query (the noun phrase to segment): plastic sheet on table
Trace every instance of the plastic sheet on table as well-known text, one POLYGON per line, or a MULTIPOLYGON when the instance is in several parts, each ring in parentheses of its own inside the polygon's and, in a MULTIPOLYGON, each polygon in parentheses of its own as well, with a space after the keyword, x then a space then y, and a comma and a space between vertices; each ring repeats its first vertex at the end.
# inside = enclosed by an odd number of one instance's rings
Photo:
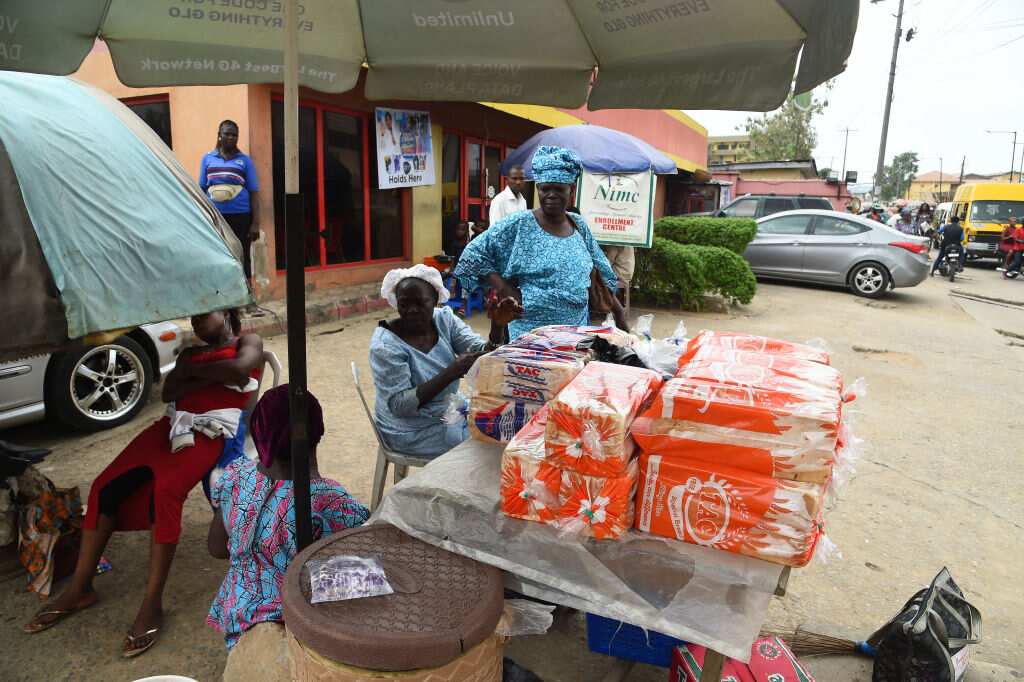
POLYGON ((779 565, 631 530, 615 541, 560 537, 558 530, 547 525, 506 517, 499 510, 501 448, 470 440, 416 471, 389 491, 370 522, 387 522, 426 542, 497 567, 510 574, 506 584, 524 594, 629 623, 713 648, 732 658, 748 660, 751 646, 761 627, 782 569, 779 565))

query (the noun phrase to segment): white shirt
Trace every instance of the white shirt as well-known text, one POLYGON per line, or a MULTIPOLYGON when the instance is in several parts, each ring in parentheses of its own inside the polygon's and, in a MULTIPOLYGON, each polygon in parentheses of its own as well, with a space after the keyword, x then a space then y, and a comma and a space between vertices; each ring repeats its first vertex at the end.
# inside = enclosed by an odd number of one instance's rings
POLYGON ((494 197, 490 205, 489 214, 489 223, 491 227, 498 221, 516 212, 527 210, 528 206, 525 197, 516 195, 507 185, 506 188, 494 197))

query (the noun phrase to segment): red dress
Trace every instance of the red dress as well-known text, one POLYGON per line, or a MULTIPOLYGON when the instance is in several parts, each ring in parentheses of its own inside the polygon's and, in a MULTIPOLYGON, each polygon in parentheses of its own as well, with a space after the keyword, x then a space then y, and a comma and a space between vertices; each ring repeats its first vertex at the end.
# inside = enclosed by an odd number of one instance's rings
MULTIPOLYGON (((99 512, 99 496, 105 487, 126 473, 148 468, 153 475, 140 484, 117 507, 116 530, 127 531, 152 529, 156 543, 177 543, 180 537, 182 507, 190 491, 214 467, 224 446, 223 438, 211 438, 196 432, 194 446, 172 453, 170 445, 170 419, 164 417, 139 434, 98 477, 91 486, 84 528, 96 529, 99 512)), ((238 391, 222 385, 213 385, 188 393, 175 402, 177 409, 199 414, 216 409, 236 408, 244 409, 252 394, 238 391)), ((233 359, 238 353, 236 344, 212 351, 195 353, 190 360, 195 364, 233 359)), ((252 378, 258 378, 261 370, 253 369, 252 378)))

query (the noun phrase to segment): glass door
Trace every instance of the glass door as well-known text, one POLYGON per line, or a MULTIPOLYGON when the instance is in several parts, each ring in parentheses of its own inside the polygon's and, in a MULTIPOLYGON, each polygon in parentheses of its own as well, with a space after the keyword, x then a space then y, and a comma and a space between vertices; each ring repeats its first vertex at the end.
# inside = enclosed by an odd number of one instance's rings
POLYGON ((486 143, 479 139, 465 138, 465 171, 462 175, 465 179, 466 219, 472 221, 487 221, 490 203, 502 188, 500 165, 503 158, 502 146, 498 144, 486 143))

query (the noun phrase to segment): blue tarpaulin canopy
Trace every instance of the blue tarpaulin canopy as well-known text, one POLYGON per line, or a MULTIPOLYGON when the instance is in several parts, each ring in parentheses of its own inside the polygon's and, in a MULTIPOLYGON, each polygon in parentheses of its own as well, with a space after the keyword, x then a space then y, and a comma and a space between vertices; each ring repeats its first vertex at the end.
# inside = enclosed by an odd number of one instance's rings
POLYGON ((506 176, 512 167, 519 166, 523 168, 527 178, 532 178, 532 158, 538 146, 549 145, 567 148, 578 154, 585 169, 595 173, 636 173, 650 170, 657 174, 673 174, 677 172, 676 162, 641 139, 623 132, 595 125, 579 124, 545 130, 532 136, 505 159, 501 166, 501 173, 506 176))

